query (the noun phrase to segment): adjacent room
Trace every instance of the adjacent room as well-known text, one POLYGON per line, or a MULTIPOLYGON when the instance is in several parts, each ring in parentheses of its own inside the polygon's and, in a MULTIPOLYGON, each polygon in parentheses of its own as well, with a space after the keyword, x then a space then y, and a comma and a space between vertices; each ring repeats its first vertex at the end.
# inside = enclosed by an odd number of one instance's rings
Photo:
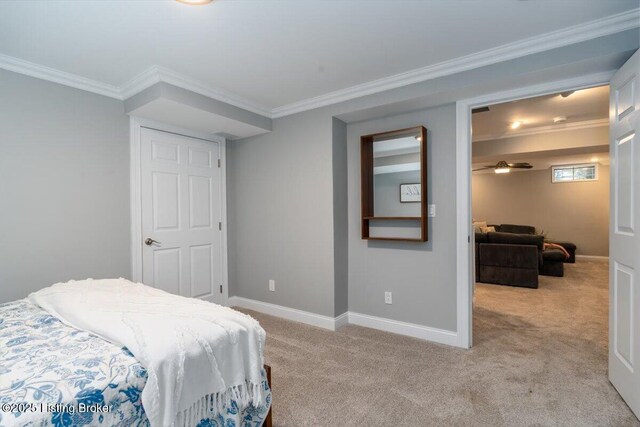
POLYGON ((523 1, 353 0, 190 0, 128 1, 4 0, 0 6, 0 426, 280 427, 317 426, 640 426, 640 292, 638 285, 640 262, 640 147, 640 0, 523 1))
MULTIPOLYGON (((517 244, 517 242, 499 240, 512 234, 541 236, 545 246, 541 249, 539 275, 564 278, 565 264, 576 264, 576 258, 607 260, 609 253, 609 90, 608 85, 578 90, 574 90, 477 108, 473 112, 473 147, 472 208, 477 244, 517 244), (490 235, 487 242, 487 232, 509 233, 506 235, 490 235)), ((538 285, 538 275, 528 271, 529 264, 518 265, 487 248, 476 252, 478 281, 482 282, 534 288, 538 285)), ((504 248, 506 256, 515 256, 514 248, 504 248)))
MULTIPOLYGON (((472 208, 475 246, 474 342, 491 341, 495 357, 517 353, 516 359, 529 359, 533 371, 544 378, 564 378, 578 375, 585 370, 605 374, 608 366, 607 358, 609 295, 609 195, 610 191, 609 124, 609 86, 599 86, 474 108, 473 113, 473 137, 472 208), (546 368, 542 370, 534 362, 544 358, 546 368)), ((517 375, 520 367, 516 364, 500 373, 506 377, 517 375)), ((581 390, 570 390, 572 394, 580 395, 581 390)))

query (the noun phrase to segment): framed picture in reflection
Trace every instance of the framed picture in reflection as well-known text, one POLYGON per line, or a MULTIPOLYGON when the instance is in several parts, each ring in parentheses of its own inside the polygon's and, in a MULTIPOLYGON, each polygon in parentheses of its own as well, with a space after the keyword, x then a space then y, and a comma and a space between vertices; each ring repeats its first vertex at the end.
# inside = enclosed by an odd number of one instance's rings
POLYGON ((406 183, 404 184, 400 184, 400 203, 414 203, 421 202, 421 187, 420 183, 406 183))

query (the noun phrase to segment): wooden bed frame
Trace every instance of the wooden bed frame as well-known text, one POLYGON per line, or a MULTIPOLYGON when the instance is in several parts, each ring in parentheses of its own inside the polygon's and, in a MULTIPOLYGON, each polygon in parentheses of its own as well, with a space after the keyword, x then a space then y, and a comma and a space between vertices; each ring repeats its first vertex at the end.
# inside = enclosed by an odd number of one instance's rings
MULTIPOLYGON (((272 398, 272 403, 268 413, 263 424, 263 427, 272 427, 272 412, 273 400, 272 398)), ((267 379, 268 384, 270 388, 272 387, 271 376, 271 368, 270 366, 265 364, 264 367, 266 371, 267 379)))

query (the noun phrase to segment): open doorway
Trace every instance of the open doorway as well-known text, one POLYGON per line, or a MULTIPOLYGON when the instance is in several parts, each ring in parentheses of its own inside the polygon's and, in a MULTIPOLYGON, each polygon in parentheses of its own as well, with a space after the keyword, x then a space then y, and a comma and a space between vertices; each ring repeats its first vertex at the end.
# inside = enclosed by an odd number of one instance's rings
POLYGON ((607 381, 607 361, 609 294, 609 86, 599 86, 580 90, 572 90, 474 108, 472 116, 471 207, 474 229, 475 288, 473 306, 473 328, 474 346, 485 349, 491 358, 500 362, 496 375, 503 376, 506 391, 513 382, 512 393, 519 393, 523 383, 528 384, 530 396, 554 403, 560 410, 568 412, 573 405, 591 404, 614 417, 624 403, 607 381), (588 395, 584 393, 586 384, 591 384, 588 395))
POLYGON ((576 265, 576 256, 582 260, 607 260, 609 248, 609 144, 608 137, 609 89, 607 85, 579 90, 573 90, 476 108, 473 112, 472 177, 472 210, 476 235, 476 282, 537 289, 542 277, 564 277, 567 269, 576 265), (537 252, 521 251, 523 242, 540 246, 537 252), (493 247, 491 243, 504 245, 493 247))
MULTIPOLYGON (((566 404, 566 397, 575 391, 580 396, 573 404, 594 404, 588 410, 595 414, 602 414, 601 403, 608 402, 622 407, 622 413, 630 409, 636 417, 640 415, 640 378, 635 359, 640 352, 640 344, 637 315, 640 305, 640 293, 634 291, 636 280, 635 271, 640 264, 639 235, 636 230, 637 216, 640 211, 640 200, 637 196, 637 171, 640 166, 640 152, 637 148, 637 136, 640 131, 640 101, 636 89, 640 84, 640 52, 636 52, 616 71, 595 74, 478 96, 456 102, 456 158, 458 178, 456 182, 457 202, 457 324, 457 340, 460 347, 470 348, 474 342, 473 298, 475 285, 474 238, 471 202, 471 177, 472 173, 471 138, 472 109, 497 104, 552 94, 558 94, 606 85, 610 85, 609 114, 609 145, 610 167, 609 274, 607 285, 609 289, 608 350, 608 373, 594 378, 590 369, 585 367, 578 376, 567 376, 563 370, 549 370, 545 372, 532 372, 526 364, 513 372, 513 376, 505 379, 505 384, 522 383, 529 379, 534 385, 541 383, 543 374, 556 373, 557 377, 570 383, 583 382, 581 387, 563 394, 561 400, 566 404), (595 399, 581 399, 585 388, 597 387, 609 394, 595 399), (610 394, 613 389, 620 394, 610 394)), ((618 424, 610 419, 603 420, 604 424, 626 425, 637 422, 637 418, 631 418, 625 422, 620 420, 618 424)), ((536 363, 545 367, 554 366, 543 353, 536 363)), ((571 360, 572 365, 579 365, 588 354, 581 354, 571 360)), ((521 355, 526 355, 535 343, 525 341, 521 355)), ((501 353, 494 358, 487 358, 501 362, 501 372, 504 360, 501 353)), ((556 379, 547 379, 545 383, 554 383, 556 379)), ((513 363, 513 354, 506 354, 513 363)), ((549 398, 557 397, 558 393, 552 393, 549 398)), ((476 352, 480 345, 474 345, 476 352)), ((495 343, 488 341, 489 347, 495 343)), ((559 391, 565 384, 561 382, 559 391)))

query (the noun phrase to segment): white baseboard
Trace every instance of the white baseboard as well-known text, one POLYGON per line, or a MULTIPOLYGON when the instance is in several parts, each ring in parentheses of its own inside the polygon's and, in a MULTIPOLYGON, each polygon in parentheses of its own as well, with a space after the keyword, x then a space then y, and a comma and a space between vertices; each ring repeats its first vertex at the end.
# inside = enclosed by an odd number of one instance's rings
POLYGON ((336 330, 345 325, 349 324, 349 312, 345 312, 335 318, 335 328, 336 330))
POLYGON ((459 346, 458 337, 456 332, 439 329, 411 323, 398 321, 389 319, 352 312, 349 312, 349 323, 352 324, 371 328, 434 342, 454 346, 459 346))
POLYGON ((608 256, 604 256, 584 255, 575 255, 576 259, 595 260, 609 260, 609 258, 608 256))
POLYGON ((352 312, 346 312, 334 318, 287 307, 240 297, 233 296, 228 298, 228 305, 232 307, 241 307, 277 317, 310 325, 334 331, 345 325, 350 324, 371 328, 452 346, 461 346, 456 332, 439 329, 416 324, 352 312))
POLYGON ((331 317, 278 305, 245 298, 236 296, 228 297, 228 305, 232 307, 234 306, 248 309, 271 315, 289 320, 298 322, 330 330, 335 331, 337 322, 344 314, 336 318, 331 317))

